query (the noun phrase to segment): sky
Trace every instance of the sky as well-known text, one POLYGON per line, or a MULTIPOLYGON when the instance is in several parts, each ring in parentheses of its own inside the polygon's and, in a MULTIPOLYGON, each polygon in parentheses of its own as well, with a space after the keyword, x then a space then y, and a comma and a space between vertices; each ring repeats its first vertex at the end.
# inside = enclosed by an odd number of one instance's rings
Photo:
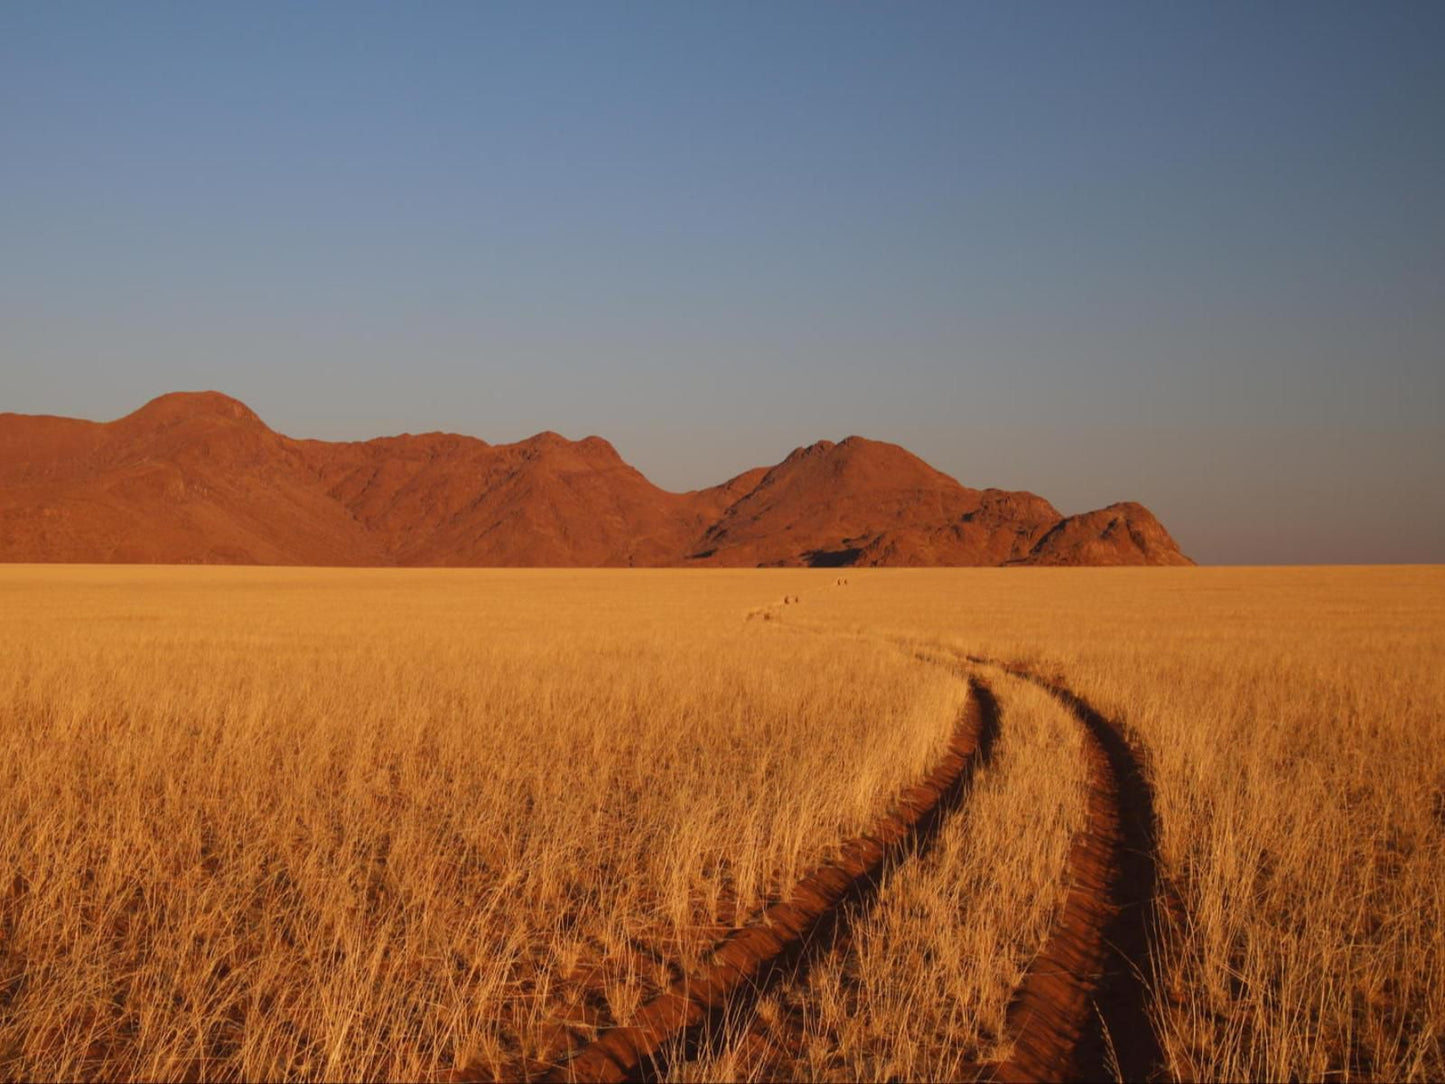
POLYGON ((630 463, 670 490, 707 486, 816 440, 857 434, 900 443, 966 484, 1035 490, 1068 514, 1129 498, 1149 505, 1192 557, 1207 563, 1445 562, 1445 3, 760 3, 107 3, 0 2, 0 410, 114 419, 164 391, 214 388, 238 397, 290 436, 347 439, 444 429, 503 443, 545 429, 607 437, 630 463))

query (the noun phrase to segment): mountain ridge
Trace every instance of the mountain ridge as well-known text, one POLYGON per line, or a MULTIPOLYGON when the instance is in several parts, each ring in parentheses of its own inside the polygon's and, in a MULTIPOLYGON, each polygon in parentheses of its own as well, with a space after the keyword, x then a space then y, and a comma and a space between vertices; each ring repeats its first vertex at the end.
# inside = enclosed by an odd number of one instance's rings
POLYGON ((47 415, 0 414, 0 561, 207 563, 378 566, 679 566, 1192 565, 1148 508, 1128 500, 1069 517, 1032 492, 968 488, 898 445, 857 436, 800 446, 776 465, 755 467, 715 486, 679 493, 658 488, 599 435, 572 441, 550 430, 506 445, 456 433, 430 432, 339 442, 292 438, 276 432, 245 404, 220 392, 170 392, 109 423, 47 415))

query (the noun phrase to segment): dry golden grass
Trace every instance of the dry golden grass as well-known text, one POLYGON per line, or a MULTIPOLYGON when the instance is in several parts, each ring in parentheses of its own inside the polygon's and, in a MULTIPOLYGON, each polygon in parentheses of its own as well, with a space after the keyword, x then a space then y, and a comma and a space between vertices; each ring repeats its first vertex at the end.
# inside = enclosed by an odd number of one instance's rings
POLYGON ((820 594, 806 616, 815 627, 860 634, 923 637, 974 655, 1022 661, 1059 678, 1124 724, 1145 756, 1160 823, 1161 872, 1179 900, 1165 911, 1151 1010, 1173 1074, 1183 1079, 1445 1079, 1445 666, 1445 568, 1358 569, 1001 570, 853 573, 850 594, 820 594))
MULTIPOLYGON (((846 588, 821 572, 399 572, 4 567, 0 582, 0 1078, 414 1078, 469 1060, 501 1072, 566 1037, 558 1018, 587 1001, 587 1026, 622 1021, 654 988, 693 966, 718 928, 745 918, 872 819, 938 755, 965 693, 956 673, 914 656, 958 652, 1026 662, 1056 676, 1124 724, 1144 756, 1159 812, 1161 873, 1178 898, 1166 911, 1150 989, 1171 1072, 1183 1078, 1434 1078, 1445 1076, 1445 579, 1443 570, 849 570, 846 588)), ((993 674, 1005 716, 994 763, 931 854, 900 869, 856 927, 852 946, 756 1012, 807 1011, 797 1075, 933 1074, 991 1053, 1008 991, 1047 929, 1078 799, 1078 732, 1041 692, 993 674)), ((762 1063, 741 1044, 679 1074, 748 1076, 762 1063)))
POLYGON ((607 1015, 621 1022, 649 989, 706 943, 710 926, 744 916, 880 813, 889 796, 936 758, 966 692, 956 676, 899 654, 812 638, 782 655, 745 623, 739 603, 770 578, 654 576, 645 581, 607 574, 13 569, 1 570, 0 868, 4 869, 0 1077, 414 1078, 471 1059, 502 1072, 520 1056, 536 1056, 577 964, 600 965, 607 1015))

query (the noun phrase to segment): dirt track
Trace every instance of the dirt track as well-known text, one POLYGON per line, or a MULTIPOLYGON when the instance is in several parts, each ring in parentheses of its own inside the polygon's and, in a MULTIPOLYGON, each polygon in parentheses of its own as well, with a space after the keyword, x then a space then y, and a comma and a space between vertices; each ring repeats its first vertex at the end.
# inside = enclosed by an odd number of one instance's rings
MULTIPOLYGON (((973 665, 998 668, 1047 690, 1069 710, 1084 729, 1088 792, 1086 825, 1071 845, 1066 868, 1070 888, 1049 935, 1010 1002, 1006 1026, 1015 1043, 1006 1061, 976 1067, 976 1076, 1005 1082, 1108 1079, 1151 1080, 1162 1075, 1162 1052, 1147 1015, 1145 985, 1157 887, 1156 826, 1151 790, 1121 729, 1068 688, 1020 668, 970 656, 973 665)), ((970 676, 970 700, 953 733, 946 755, 921 783, 901 792, 892 811, 867 834, 844 843, 839 858, 808 873, 786 900, 769 907, 757 920, 728 934, 715 947, 706 970, 679 980, 641 1007, 627 1026, 610 1027, 540 1076, 553 1081, 614 1081, 656 1079, 665 1073, 672 1058, 692 1056, 701 1043, 724 1032, 724 1024, 783 977, 803 978, 819 955, 837 950, 859 908, 869 906, 888 868, 928 848, 946 818, 961 806, 977 766, 988 761, 1000 727, 1000 710, 987 682, 970 676)), ((484 1070, 467 1068, 452 1075, 453 1080, 487 1079, 484 1070)))
POLYGON ((1071 846, 1066 869, 1071 888, 1047 940, 1011 1001, 1007 1027, 1016 1040, 1009 1059, 991 1068, 991 1077, 1003 1082, 1106 1079, 1149 1080, 1159 1077, 1163 1064, 1161 1049, 1145 1010, 1145 985, 1157 887, 1156 849, 1157 827, 1151 790, 1121 729, 1071 690, 1020 668, 1004 667, 1011 673, 1041 686, 1062 702, 1084 727, 1088 775, 1087 824, 1071 846))

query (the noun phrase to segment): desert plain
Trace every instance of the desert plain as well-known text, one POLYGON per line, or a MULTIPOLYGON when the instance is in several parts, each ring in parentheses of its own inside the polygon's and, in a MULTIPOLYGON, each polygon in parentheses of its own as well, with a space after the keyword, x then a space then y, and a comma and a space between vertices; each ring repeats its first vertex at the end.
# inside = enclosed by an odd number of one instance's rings
POLYGON ((563 570, 346 569, 0 565, 0 1079, 1005 1079, 1102 1074, 1163 1079, 1441 1079, 1445 1069, 1445 571, 1438 568, 1144 568, 563 570))

